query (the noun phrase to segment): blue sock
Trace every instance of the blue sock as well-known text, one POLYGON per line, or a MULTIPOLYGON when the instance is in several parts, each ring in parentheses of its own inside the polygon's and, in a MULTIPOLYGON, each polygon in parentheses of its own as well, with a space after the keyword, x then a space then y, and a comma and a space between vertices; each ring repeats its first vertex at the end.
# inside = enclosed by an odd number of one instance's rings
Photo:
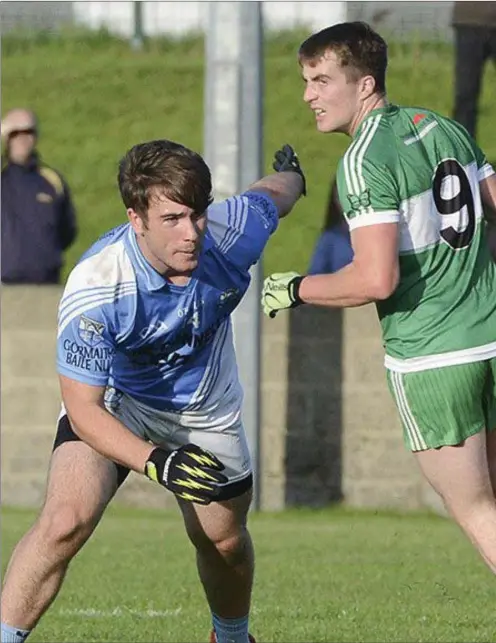
POLYGON ((225 619, 218 616, 216 614, 212 614, 212 621, 216 636, 217 643, 249 643, 248 632, 248 616, 234 619, 225 619))
POLYGON ((1 639, 2 643, 23 643, 31 632, 28 630, 24 630, 2 623, 1 624, 1 639))

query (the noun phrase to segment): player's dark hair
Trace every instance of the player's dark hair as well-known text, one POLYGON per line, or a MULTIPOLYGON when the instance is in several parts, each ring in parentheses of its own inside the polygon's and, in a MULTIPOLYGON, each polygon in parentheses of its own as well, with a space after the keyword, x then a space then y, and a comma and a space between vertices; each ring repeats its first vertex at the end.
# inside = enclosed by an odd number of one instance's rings
POLYGON ((118 182, 121 197, 126 208, 132 208, 146 223, 151 191, 154 187, 161 189, 168 199, 185 206, 200 214, 204 212, 213 201, 211 174, 207 165, 200 155, 178 143, 163 139, 137 144, 129 150, 119 163, 118 182))
POLYGON ((384 95, 386 91, 385 79, 388 60, 386 41, 365 22, 356 21, 337 24, 319 31, 311 36, 301 44, 298 54, 299 63, 315 63, 327 53, 332 52, 337 56, 349 79, 355 80, 366 75, 372 76, 375 81, 376 91, 384 95))

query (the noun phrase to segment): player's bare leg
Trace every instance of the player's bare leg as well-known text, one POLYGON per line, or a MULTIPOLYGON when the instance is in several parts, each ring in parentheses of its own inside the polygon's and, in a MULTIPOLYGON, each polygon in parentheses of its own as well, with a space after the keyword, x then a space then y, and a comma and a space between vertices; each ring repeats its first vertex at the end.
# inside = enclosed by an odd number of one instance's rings
POLYGON ((215 503, 205 506, 190 503, 180 502, 188 536, 196 549, 198 570, 212 613, 224 619, 240 619, 247 618, 250 608, 254 571, 254 554, 251 538, 247 528, 247 515, 253 494, 249 491, 241 496, 225 502, 215 503))
POLYGON ((31 630, 54 600, 61 586, 70 561, 81 548, 93 532, 101 517, 104 510, 117 489, 117 474, 115 466, 82 442, 66 442, 57 447, 52 456, 45 503, 38 519, 17 545, 13 553, 6 573, 1 602, 1 623, 25 630, 31 630))
POLYGON ((486 432, 483 431, 466 439, 462 445, 454 446, 446 446, 436 449, 431 449, 414 453, 425 476, 434 489, 444 501, 446 508, 474 544, 491 570, 496 574, 496 502, 491 483, 486 445, 486 432))
POLYGON ((496 426, 492 431, 487 434, 487 454, 489 470, 493 489, 494 495, 496 499, 496 426))

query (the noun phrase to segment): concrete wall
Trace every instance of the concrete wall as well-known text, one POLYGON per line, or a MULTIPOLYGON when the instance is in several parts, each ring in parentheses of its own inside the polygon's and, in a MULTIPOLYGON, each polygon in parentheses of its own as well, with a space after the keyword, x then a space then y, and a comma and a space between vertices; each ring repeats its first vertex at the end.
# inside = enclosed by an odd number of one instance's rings
MULTIPOLYGON (((374 308, 352 309, 343 312, 302 307, 271 320, 264 319, 263 339, 261 481, 262 509, 275 510, 299 504, 320 506, 341 498, 353 506, 413 508, 437 505, 421 480, 412 458, 404 449, 396 413, 385 382, 379 327, 374 308)), ((55 425, 59 410, 59 395, 55 367, 56 313, 60 292, 58 287, 4 287, 2 291, 1 376, 1 464, 2 500, 4 504, 38 506, 42 502, 55 425)), ((133 473, 118 494, 118 501, 129 505, 172 506, 173 500, 168 492, 133 473)))

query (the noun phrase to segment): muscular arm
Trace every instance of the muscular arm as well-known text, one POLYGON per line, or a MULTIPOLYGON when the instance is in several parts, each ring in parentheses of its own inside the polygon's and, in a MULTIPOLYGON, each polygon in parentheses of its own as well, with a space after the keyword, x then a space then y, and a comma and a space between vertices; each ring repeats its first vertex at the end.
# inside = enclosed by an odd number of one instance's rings
POLYGON ((104 406, 104 386, 94 386, 82 383, 60 374, 59 378, 63 402, 75 433, 86 443, 98 452, 109 459, 140 473, 144 473, 144 467, 150 453, 155 447, 149 444, 144 440, 136 436, 106 410, 104 406))
POLYGON ((484 206, 484 216, 488 225, 488 231, 487 229, 490 252, 496 262, 496 174, 493 174, 480 182, 480 187, 482 199, 484 206))
POLYGON ((351 232, 351 238, 354 251, 354 258, 351 264, 332 274, 306 276, 300 284, 299 297, 306 303, 330 307, 353 307, 388 298, 394 291, 398 283, 399 277, 397 234, 397 223, 384 223, 375 225, 360 227, 351 232))
POLYGON ((302 194, 303 186, 303 178, 296 172, 287 171, 265 176, 251 185, 247 191, 254 191, 268 194, 274 202, 278 210, 279 218, 282 218, 288 214, 302 194))

